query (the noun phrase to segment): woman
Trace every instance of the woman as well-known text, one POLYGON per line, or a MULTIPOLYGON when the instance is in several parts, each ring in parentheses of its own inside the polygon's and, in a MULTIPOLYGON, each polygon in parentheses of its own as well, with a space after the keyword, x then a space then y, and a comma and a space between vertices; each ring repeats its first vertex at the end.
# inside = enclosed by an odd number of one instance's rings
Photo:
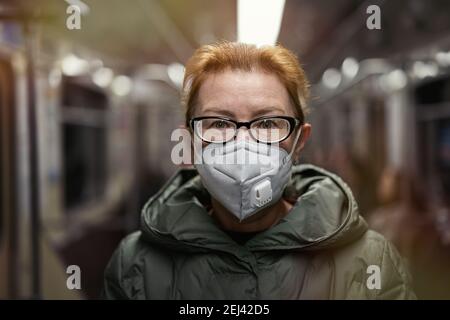
POLYGON ((311 132, 311 127, 305 120, 308 82, 294 54, 281 46, 258 47, 240 43, 222 42, 199 48, 187 63, 183 89, 183 102, 186 107, 186 124, 193 138, 201 141, 199 149, 193 142, 195 170, 181 170, 142 209, 141 230, 125 238, 111 259, 105 273, 104 296, 111 299, 363 299, 405 299, 414 298, 406 271, 396 250, 380 235, 367 229, 366 223, 359 215, 356 203, 347 185, 337 176, 313 165, 294 166, 311 132), (254 162, 245 160, 253 157, 254 162))

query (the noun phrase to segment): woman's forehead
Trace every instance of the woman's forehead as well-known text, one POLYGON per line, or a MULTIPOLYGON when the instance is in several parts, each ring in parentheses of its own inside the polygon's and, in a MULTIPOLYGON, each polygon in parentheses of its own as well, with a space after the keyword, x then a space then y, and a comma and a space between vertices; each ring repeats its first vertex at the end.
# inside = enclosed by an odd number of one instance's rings
POLYGON ((258 114, 291 114, 292 110, 288 93, 282 82, 278 78, 275 74, 258 71, 253 71, 249 72, 228 70, 220 73, 208 75, 199 90, 196 110, 195 114, 223 114, 227 113, 231 115, 254 116, 258 114))

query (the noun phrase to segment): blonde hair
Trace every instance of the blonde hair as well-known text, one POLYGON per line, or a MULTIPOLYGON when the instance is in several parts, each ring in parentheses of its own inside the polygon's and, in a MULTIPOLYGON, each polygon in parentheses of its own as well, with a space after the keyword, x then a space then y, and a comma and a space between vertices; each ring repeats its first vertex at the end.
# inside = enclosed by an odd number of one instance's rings
POLYGON ((209 45, 204 45, 197 49, 187 63, 186 66, 182 92, 182 103, 185 108, 186 124, 193 114, 194 108, 199 89, 207 75, 221 72, 227 69, 235 70, 250 71, 257 69, 276 74, 286 88, 292 101, 296 112, 303 123, 307 112, 307 100, 309 97, 309 83, 303 69, 294 53, 280 45, 256 47, 255 45, 233 42, 224 41, 209 45))

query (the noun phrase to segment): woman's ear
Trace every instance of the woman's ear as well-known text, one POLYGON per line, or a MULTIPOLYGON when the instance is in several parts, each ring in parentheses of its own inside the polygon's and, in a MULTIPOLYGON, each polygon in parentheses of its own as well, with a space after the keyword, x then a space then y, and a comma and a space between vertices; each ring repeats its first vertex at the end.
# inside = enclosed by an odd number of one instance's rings
POLYGON ((300 156, 300 154, 305 145, 311 134, 312 127, 311 126, 309 123, 306 123, 302 125, 301 130, 301 134, 297 143, 295 151, 295 155, 294 159, 298 160, 298 159, 300 156))

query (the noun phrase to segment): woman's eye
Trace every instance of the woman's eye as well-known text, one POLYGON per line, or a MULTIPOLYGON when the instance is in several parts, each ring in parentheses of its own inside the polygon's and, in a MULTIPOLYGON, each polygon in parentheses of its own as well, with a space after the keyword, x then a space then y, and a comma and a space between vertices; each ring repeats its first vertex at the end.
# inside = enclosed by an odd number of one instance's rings
POLYGON ((214 123, 213 121, 212 127, 218 129, 228 128, 228 123, 225 121, 215 121, 214 123))
POLYGON ((263 122, 262 120, 258 126, 263 129, 271 129, 276 127, 276 125, 274 121, 272 120, 263 120, 263 122))

